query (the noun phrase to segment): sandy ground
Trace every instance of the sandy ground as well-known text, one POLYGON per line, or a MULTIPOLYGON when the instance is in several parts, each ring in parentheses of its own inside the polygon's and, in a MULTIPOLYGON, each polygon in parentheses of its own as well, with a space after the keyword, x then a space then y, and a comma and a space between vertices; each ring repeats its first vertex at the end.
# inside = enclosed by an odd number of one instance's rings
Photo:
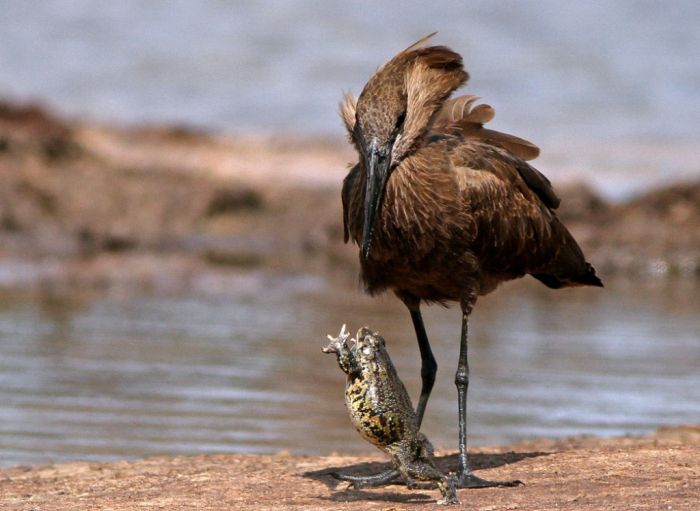
MULTIPOLYGON (((276 455, 221 455, 162 457, 130 462, 94 463, 79 462, 35 467, 19 467, 0 470, 0 509, 29 511, 166 509, 171 511, 198 509, 227 510, 256 509, 339 509, 416 510, 437 508, 438 490, 410 490, 398 485, 375 489, 352 490, 328 476, 330 470, 340 469, 359 474, 371 474, 384 467, 381 455, 372 453, 361 457, 334 455, 322 457, 302 457, 281 453, 276 455)), ((505 447, 472 450, 472 461, 480 476, 495 479, 519 478, 526 484, 515 488, 459 490, 460 508, 487 511, 508 510, 535 511, 558 510, 700 510, 700 425, 661 429, 652 436, 642 438, 538 440, 505 447)), ((454 470, 457 461, 454 454, 439 453, 439 463, 443 469, 454 470)))

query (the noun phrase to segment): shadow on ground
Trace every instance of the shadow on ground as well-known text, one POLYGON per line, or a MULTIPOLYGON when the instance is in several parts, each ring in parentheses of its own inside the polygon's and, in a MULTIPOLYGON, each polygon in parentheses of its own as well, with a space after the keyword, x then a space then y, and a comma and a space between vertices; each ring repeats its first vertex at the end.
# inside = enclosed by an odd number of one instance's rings
MULTIPOLYGON (((321 470, 305 472, 302 476, 321 482, 331 489, 336 490, 339 485, 347 485, 347 483, 336 479, 331 475, 333 472, 361 476, 368 476, 377 474, 391 468, 390 463, 364 462, 341 467, 335 466, 325 468, 321 470)), ((434 499, 434 495, 415 492, 409 494, 393 492, 386 492, 378 493, 343 487, 342 491, 335 491, 328 500, 343 502, 348 502, 364 500, 397 502, 406 503, 423 503, 434 499)), ((519 462, 525 459, 550 455, 554 452, 537 451, 529 452, 512 452, 493 454, 483 453, 471 453, 469 459, 473 470, 490 469, 519 462)), ((451 455, 436 457, 435 460, 439 468, 445 473, 456 472, 458 465, 458 456, 456 453, 451 455)), ((403 481, 388 483, 394 485, 404 485, 403 481)))

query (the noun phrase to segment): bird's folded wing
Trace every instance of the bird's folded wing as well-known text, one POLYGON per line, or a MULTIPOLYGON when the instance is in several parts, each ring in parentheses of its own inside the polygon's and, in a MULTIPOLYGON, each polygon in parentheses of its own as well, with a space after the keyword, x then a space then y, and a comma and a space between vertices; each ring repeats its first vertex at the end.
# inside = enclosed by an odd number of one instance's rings
POLYGON ((446 101, 435 119, 433 126, 434 131, 457 134, 461 133, 464 137, 480 139, 487 143, 503 148, 519 158, 526 161, 534 159, 538 156, 540 151, 538 147, 532 143, 519 137, 493 130, 484 128, 483 125, 493 119, 495 115, 495 109, 489 105, 485 104, 473 105, 480 97, 469 95, 464 95, 446 101))
POLYGON ((492 174, 501 184, 504 189, 512 191, 519 189, 527 196, 537 196, 544 206, 552 210, 559 206, 560 200, 554 191, 549 179, 536 169, 504 148, 472 138, 467 138, 452 151, 452 164, 462 173, 467 173, 462 176, 462 182, 464 186, 469 186, 469 179, 463 179, 469 176, 482 180, 486 175, 482 173, 492 174))
POLYGON ((513 168, 526 184, 542 201, 548 208, 555 209, 559 206, 560 200, 555 193, 549 179, 536 169, 525 162, 537 157, 540 151, 537 146, 528 141, 516 136, 484 128, 484 124, 492 120, 495 115, 495 110, 490 105, 484 104, 474 105, 480 97, 469 95, 464 95, 446 101, 436 118, 433 125, 433 131, 462 135, 467 144, 469 140, 476 140, 502 149, 516 157, 506 165, 513 168))

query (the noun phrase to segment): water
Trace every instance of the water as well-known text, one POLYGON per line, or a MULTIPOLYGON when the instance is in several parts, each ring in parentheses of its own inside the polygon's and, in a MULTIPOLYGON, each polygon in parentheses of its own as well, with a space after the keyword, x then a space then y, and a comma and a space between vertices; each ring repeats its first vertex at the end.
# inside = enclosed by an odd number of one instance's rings
MULTIPOLYGON (((439 29, 438 40, 461 52, 472 77, 468 89, 496 107, 495 128, 525 136, 543 147, 537 166, 555 181, 584 178, 609 196, 622 198, 652 185, 699 176, 700 76, 700 3, 690 0, 563 3, 557 1, 385 2, 375 6, 313 0, 254 2, 128 0, 110 3, 91 0, 0 2, 0 97, 44 100, 62 112, 109 122, 181 122, 232 132, 343 136, 335 111, 342 90, 358 91, 380 63, 421 36, 439 29)), ((332 358, 319 353, 326 333, 336 333, 343 322, 372 325, 386 336, 394 360, 414 397, 419 387, 418 354, 406 311, 392 298, 372 300, 355 291, 355 283, 308 276, 291 277, 251 274, 231 295, 132 296, 126 297, 44 296, 9 293, 0 294, 0 464, 135 457, 161 453, 366 451, 370 447, 352 430, 342 402, 343 377, 332 358)), ((473 321, 470 438, 473 444, 495 444, 528 437, 587 433, 605 435, 647 432, 662 424, 699 422, 700 290, 693 282, 632 283, 608 282, 605 290, 550 291, 527 283, 510 284, 479 303, 473 321)), ((425 317, 441 370, 424 429, 437 446, 455 448, 457 431, 453 377, 459 331, 459 313, 432 307, 425 317)))
MULTIPOLYGON (((366 452, 372 448, 352 429, 343 402, 344 378, 333 357, 320 353, 326 333, 336 333, 344 321, 354 330, 365 323, 384 333, 393 359, 414 400, 420 387, 418 352, 406 310, 391 296, 372 299, 355 290, 354 281, 313 276, 276 276, 251 273, 232 294, 217 295, 68 297, 3 293, 0 297, 0 465, 39 463, 76 459, 103 460, 140 457, 154 454, 289 451, 296 453, 366 452)), ((697 312, 700 287, 686 282, 631 283, 610 281, 607 288, 551 291, 533 281, 508 284, 478 303, 471 326, 470 442, 474 445, 492 445, 530 437, 578 434, 611 435, 644 433, 664 424, 697 423, 700 416, 700 317, 697 312)), ((441 368, 423 429, 436 445, 456 449, 456 393, 453 382, 460 324, 458 310, 435 307, 426 310, 426 324, 441 368)))
POLYGON ((494 126, 529 138, 544 148, 539 166, 555 179, 586 177, 610 196, 623 197, 659 182, 697 177, 700 169, 697 147, 700 122, 700 30, 700 3, 693 0, 658 2, 628 0, 561 3, 557 0, 515 1, 383 2, 377 5, 301 0, 271 2, 203 0, 197 2, 136 0, 109 3, 95 0, 27 1, 0 1, 0 96, 43 99, 64 112, 123 122, 174 121, 237 132, 321 134, 339 139, 342 135, 336 109, 342 90, 360 91, 368 76, 390 56, 426 34, 439 29, 437 41, 460 50, 472 77, 468 91, 485 97, 498 111, 494 126))

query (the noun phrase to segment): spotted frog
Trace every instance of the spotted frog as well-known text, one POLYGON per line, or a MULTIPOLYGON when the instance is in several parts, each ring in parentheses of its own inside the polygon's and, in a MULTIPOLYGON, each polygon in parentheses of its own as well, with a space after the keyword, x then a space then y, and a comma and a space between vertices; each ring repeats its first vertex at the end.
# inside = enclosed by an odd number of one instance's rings
MULTIPOLYGON (((458 504, 453 480, 442 473, 434 463, 432 445, 424 435, 418 431, 417 418, 408 393, 389 357, 384 340, 379 334, 366 327, 360 329, 351 345, 347 343, 349 335, 344 324, 339 336, 334 338, 329 335, 330 342, 322 351, 326 353, 335 353, 340 367, 347 375, 345 399, 352 423, 361 435, 388 455, 391 459, 392 464, 409 487, 419 487, 418 481, 428 481, 436 484, 442 494, 441 504, 458 504)), ((335 474, 338 478, 350 481, 357 487, 372 485, 372 477, 363 477, 335 474)))

